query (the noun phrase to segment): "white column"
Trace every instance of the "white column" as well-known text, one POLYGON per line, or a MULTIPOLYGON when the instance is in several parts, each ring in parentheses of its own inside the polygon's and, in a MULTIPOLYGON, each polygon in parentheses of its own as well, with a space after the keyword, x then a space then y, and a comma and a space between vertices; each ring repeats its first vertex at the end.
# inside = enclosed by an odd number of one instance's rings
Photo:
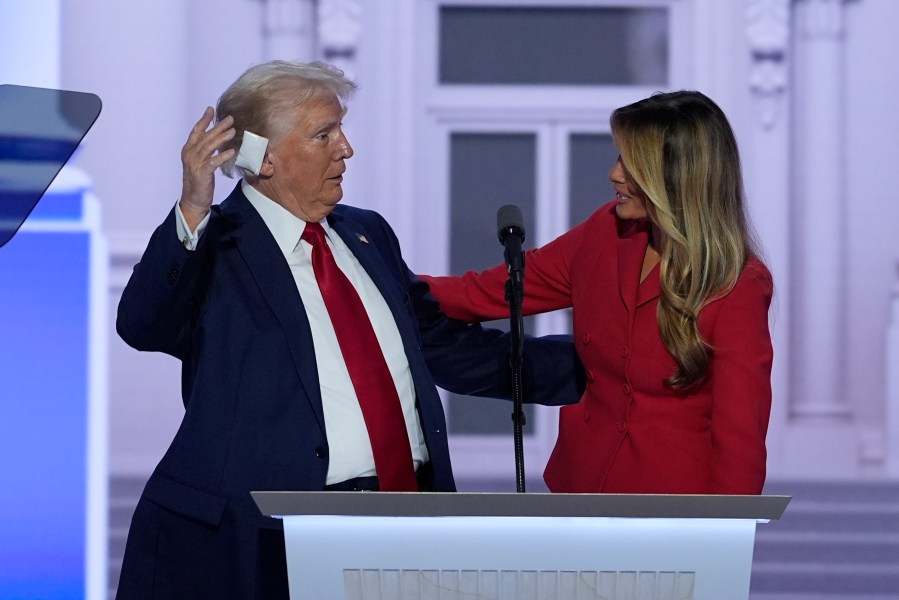
POLYGON ((768 438, 770 471, 777 474, 783 465, 783 440, 790 417, 789 402, 789 333, 790 313, 789 309, 790 253, 790 179, 791 171, 788 78, 790 62, 791 0, 746 0, 746 34, 750 56, 749 89, 754 118, 747 144, 741 142, 748 203, 752 220, 757 230, 766 262, 774 277, 776 298, 771 313, 771 331, 775 354, 772 376, 773 403, 768 438))
POLYGON ((264 53, 266 59, 297 60, 307 62, 320 58, 317 51, 316 0, 266 0, 264 18, 264 53))
POLYGON ((795 93, 794 195, 791 306, 792 339, 791 366, 792 414, 796 419, 811 418, 828 422, 842 421, 850 415, 844 396, 845 335, 844 328, 845 298, 843 289, 845 281, 845 200, 843 175, 845 138, 842 126, 844 117, 843 78, 844 0, 796 0, 795 93))

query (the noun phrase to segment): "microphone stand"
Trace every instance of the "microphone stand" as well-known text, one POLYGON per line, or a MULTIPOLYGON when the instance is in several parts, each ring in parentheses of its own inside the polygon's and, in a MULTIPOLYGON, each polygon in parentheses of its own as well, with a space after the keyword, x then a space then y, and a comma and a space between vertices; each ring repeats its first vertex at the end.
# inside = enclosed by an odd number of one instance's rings
POLYGON ((522 407, 523 392, 522 379, 522 368, 524 344, 523 331, 522 303, 523 297, 523 283, 520 272, 512 271, 506 283, 506 292, 505 297, 510 307, 510 322, 511 344, 510 364, 512 371, 513 395, 513 410, 512 414, 514 446, 516 473, 516 492, 525 493, 524 455, 523 450, 523 430, 526 420, 522 407))
POLYGON ((515 205, 504 205, 497 212, 497 230, 499 241, 504 247, 504 255, 508 268, 509 278, 506 283, 505 296, 510 308, 510 337, 511 343, 510 362, 513 390, 513 410, 512 414, 516 471, 516 485, 518 493, 525 493, 524 453, 523 448, 523 427, 525 423, 525 416, 522 409, 523 395, 522 371, 524 344, 522 306, 524 294, 524 279, 525 258, 521 248, 525 238, 525 229, 520 208, 515 205))

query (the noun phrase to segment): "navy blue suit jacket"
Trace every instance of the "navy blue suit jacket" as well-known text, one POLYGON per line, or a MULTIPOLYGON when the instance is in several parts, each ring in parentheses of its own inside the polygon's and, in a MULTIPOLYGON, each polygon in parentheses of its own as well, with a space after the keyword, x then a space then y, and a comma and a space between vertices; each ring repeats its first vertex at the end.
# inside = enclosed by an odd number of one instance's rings
MULTIPOLYGON (((220 206, 215 206, 196 251, 187 251, 177 239, 174 209, 153 235, 121 298, 116 330, 135 349, 168 353, 182 361, 182 392, 186 415, 173 441, 148 482, 133 518, 119 590, 119 599, 173 597, 250 598, 259 596, 258 581, 269 576, 260 558, 267 536, 281 524, 261 516, 249 496, 250 490, 323 490, 328 466, 328 444, 310 326, 289 268, 270 231, 238 187, 220 206)), ((392 312, 401 337, 417 394, 417 407, 430 458, 434 490, 454 491, 444 415, 435 384, 459 393, 503 397, 511 395, 506 374, 509 342, 501 333, 447 319, 424 283, 412 274, 402 258, 397 239, 385 220, 375 212, 339 205, 327 219, 376 284, 392 312)), ((530 398, 547 403, 576 402, 578 397, 571 373, 576 359, 570 343, 546 342, 539 363, 527 364, 530 398)))

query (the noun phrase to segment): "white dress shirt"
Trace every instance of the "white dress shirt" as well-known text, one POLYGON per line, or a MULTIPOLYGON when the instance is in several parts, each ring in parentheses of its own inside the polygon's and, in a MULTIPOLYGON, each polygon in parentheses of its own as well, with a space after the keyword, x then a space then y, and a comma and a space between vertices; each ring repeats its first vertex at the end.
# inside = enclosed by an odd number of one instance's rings
MULTIPOLYGON (((243 181, 242 191, 260 215, 280 248, 291 270, 311 328, 322 398, 329 452, 329 465, 326 484, 337 483, 351 478, 376 475, 373 456, 362 412, 330 319, 315 277, 311 261, 312 245, 300 240, 306 223, 243 181)), ((402 340, 390 309, 373 281, 339 236, 330 229, 326 219, 321 224, 337 264, 355 288, 366 310, 394 381, 401 403, 416 469, 429 459, 415 404, 415 391, 402 340)), ((189 250, 194 249, 208 222, 209 214, 192 233, 180 209, 176 206, 176 224, 178 237, 189 250)))

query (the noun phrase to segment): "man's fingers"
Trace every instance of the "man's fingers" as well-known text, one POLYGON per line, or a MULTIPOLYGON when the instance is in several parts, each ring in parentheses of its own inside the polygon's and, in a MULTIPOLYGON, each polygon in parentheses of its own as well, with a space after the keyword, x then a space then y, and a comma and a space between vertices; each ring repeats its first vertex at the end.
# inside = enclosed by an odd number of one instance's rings
POLYGON ((234 120, 232 116, 228 115, 216 123, 214 127, 207 132, 211 134, 216 134, 231 127, 234 120))
POLYGON ((229 160, 235 155, 236 151, 233 149, 229 149, 215 155, 210 159, 209 164, 214 170, 229 160))
POLYGON ((202 134, 192 135, 193 139, 189 139, 182 152, 182 160, 186 163, 203 163, 220 150, 222 146, 234 137, 236 133, 235 129, 231 128, 223 129, 229 125, 225 123, 222 128, 217 131, 213 129, 202 134))
POLYGON ((211 128, 203 132, 202 136, 198 140, 202 142, 212 139, 217 139, 224 133, 230 130, 234 131, 232 127, 233 123, 233 117, 227 116, 219 121, 211 128))
POLYGON ((234 153, 231 149, 225 151, 221 151, 222 146, 229 140, 234 137, 235 131, 231 129, 214 138, 208 139, 201 145, 194 149, 194 152, 190 153, 187 161, 204 170, 207 168, 213 170, 222 163, 213 160, 213 159, 227 152, 234 153))
POLYGON ((214 117, 214 109, 209 105, 205 110, 202 117, 197 122, 192 129, 192 134, 196 133, 201 134, 206 130, 212 121, 214 117))
MULTIPOLYGON (((198 145, 204 145, 211 139, 216 138, 233 127, 233 119, 230 115, 223 118, 210 128, 209 127, 214 117, 214 110, 208 106, 203 116, 193 127, 185 145, 185 150, 198 145)), ((224 138, 221 142, 225 141, 231 138, 224 138)))

